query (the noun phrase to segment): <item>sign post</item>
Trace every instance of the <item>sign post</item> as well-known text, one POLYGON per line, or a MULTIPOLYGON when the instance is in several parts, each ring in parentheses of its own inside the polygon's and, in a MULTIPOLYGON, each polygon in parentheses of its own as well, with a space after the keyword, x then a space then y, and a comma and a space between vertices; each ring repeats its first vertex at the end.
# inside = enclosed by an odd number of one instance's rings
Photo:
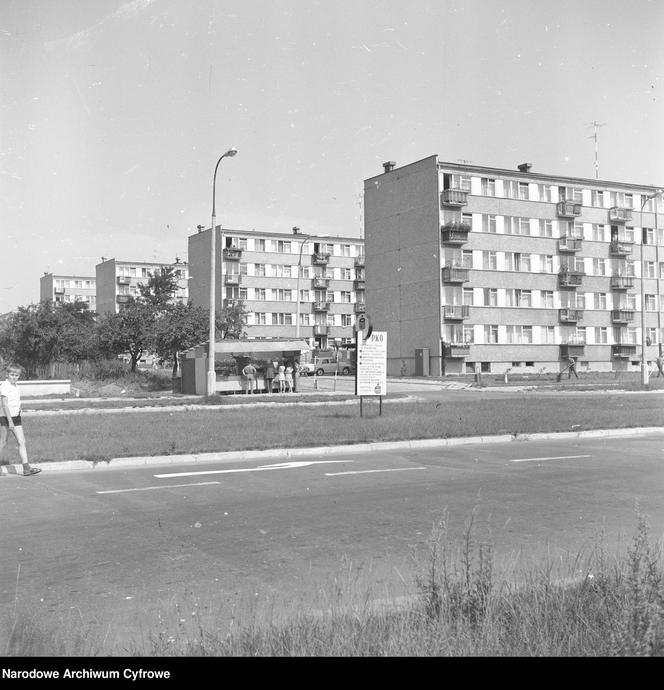
POLYGON ((360 412, 362 417, 362 403, 365 396, 379 397, 379 414, 382 415, 382 397, 387 391, 386 365, 387 361, 387 332, 371 332, 367 339, 361 341, 358 332, 356 380, 356 395, 360 396, 360 412))

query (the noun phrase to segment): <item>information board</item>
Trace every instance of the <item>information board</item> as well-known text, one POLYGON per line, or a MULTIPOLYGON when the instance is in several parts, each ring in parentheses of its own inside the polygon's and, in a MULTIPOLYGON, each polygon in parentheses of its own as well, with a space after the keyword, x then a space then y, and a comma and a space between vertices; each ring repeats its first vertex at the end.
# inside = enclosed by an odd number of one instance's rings
POLYGON ((357 352, 357 363, 356 396, 382 396, 387 394, 386 376, 387 362, 387 333, 373 331, 367 340, 358 343, 357 352))

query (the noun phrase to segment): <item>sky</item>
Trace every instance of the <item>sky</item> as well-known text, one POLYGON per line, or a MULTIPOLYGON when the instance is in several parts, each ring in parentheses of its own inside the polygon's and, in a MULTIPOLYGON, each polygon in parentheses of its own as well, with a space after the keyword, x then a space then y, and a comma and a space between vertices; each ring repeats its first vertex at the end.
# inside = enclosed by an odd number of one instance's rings
POLYGON ((522 162, 531 162, 533 172, 594 178, 596 130, 600 179, 664 186, 664 1, 645 0, 337 0, 0 0, 0 314, 37 302, 42 273, 93 276, 101 257, 140 261, 187 259, 187 239, 199 225, 211 226, 213 173, 218 158, 232 146, 239 154, 221 162, 216 180, 216 219, 224 228, 313 233, 361 237, 363 180, 383 172, 382 163, 391 159, 402 165, 436 154, 441 160, 512 169, 522 162))

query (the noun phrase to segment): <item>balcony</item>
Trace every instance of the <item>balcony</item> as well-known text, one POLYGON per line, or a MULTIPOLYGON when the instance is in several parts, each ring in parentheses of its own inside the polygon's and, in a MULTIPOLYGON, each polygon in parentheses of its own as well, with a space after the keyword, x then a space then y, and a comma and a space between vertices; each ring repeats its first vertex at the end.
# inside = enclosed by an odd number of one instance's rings
POLYGON ((441 241, 445 244, 455 245, 459 246, 465 244, 468 239, 468 235, 471 230, 470 224, 461 222, 449 222, 441 226, 441 241))
POLYGON ((54 288, 54 294, 59 295, 64 295, 66 291, 65 292, 65 288, 54 288))
POLYGON ((320 336, 327 335, 328 333, 328 326, 326 325, 314 325, 313 328, 313 332, 314 336, 320 336))
POLYGON ((469 281, 469 269, 465 268, 447 265, 442 270, 442 278, 443 282, 452 283, 461 283, 469 281))
POLYGON ((469 354, 470 348, 470 344, 464 343, 443 343, 443 356, 446 358, 466 358, 469 354))
POLYGON ((447 320, 454 320, 459 321, 468 318, 469 314, 469 305, 444 305, 443 310, 443 318, 447 320))
POLYGON ((242 249, 236 248, 223 248, 223 256, 225 260, 240 260, 242 255, 242 249))
POLYGON ((366 283, 364 278, 356 278, 353 282, 354 289, 357 291, 358 290, 364 290, 366 286, 366 283))
POLYGON ((609 223, 624 223, 628 221, 632 220, 632 209, 621 207, 615 207, 609 208, 608 215, 609 223))
POLYGON ((442 191, 441 196, 441 206, 448 206, 461 207, 467 205, 467 200, 468 192, 460 189, 447 189, 442 191))
POLYGON ((365 313, 366 311, 366 304, 364 303, 356 302, 354 305, 354 310, 356 314, 365 313))
POLYGON ((581 215, 582 204, 566 200, 564 200, 557 203, 556 208, 558 217, 563 218, 574 218, 581 215))
POLYGON ((630 243, 623 241, 617 240, 613 240, 610 244, 610 254, 616 256, 627 256, 631 255, 632 251, 632 247, 630 243))
POLYGON ((579 251, 582 247, 582 239, 569 236, 565 236, 558 238, 558 252, 568 252, 573 253, 579 251))
POLYGON ((329 279, 321 277, 314 277, 312 283, 313 288, 327 289, 329 285, 329 279))
POLYGON ((610 277, 610 288, 617 290, 630 289, 634 287, 634 283, 635 279, 634 276, 616 275, 610 277))
POLYGON ((619 309, 615 309, 617 310, 612 310, 611 314, 612 322, 617 323, 626 324, 631 322, 634 320, 635 310, 619 309))
POLYGON ((330 307, 330 302, 324 301, 317 301, 313 303, 313 311, 320 312, 325 312, 329 311, 330 307))
POLYGON ((241 303, 243 301, 239 299, 225 298, 223 300, 223 307, 227 307, 231 308, 241 303))
POLYGON ((130 299, 130 295, 117 295, 116 297, 117 303, 121 304, 128 303, 130 299))
POLYGON ((559 318, 560 322, 565 323, 575 323, 582 320, 584 311, 583 310, 567 308, 561 308, 559 311, 559 318))
POLYGON ((238 274, 226 274, 224 277, 224 281, 226 285, 238 285, 240 284, 241 276, 238 274))
POLYGON ((573 342, 571 343, 560 344, 560 359, 568 359, 571 357, 583 357, 585 350, 585 343, 580 342, 576 343, 573 342))
POLYGON ((359 256, 355 257, 354 262, 355 267, 357 268, 361 268, 365 267, 365 258, 364 254, 359 256))
POLYGON ((312 255, 312 263, 315 265, 326 265, 329 263, 330 253, 317 252, 312 255))
POLYGON ((131 278, 128 276, 118 276, 117 279, 117 284, 120 285, 130 285, 131 283, 131 278))
POLYGON ((636 356, 637 348, 637 344, 613 344, 612 347, 612 357, 620 359, 629 359, 636 356))
POLYGON ((583 281, 584 273, 580 271, 566 270, 561 270, 558 275, 559 279, 559 286, 565 288, 575 288, 581 286, 583 281))

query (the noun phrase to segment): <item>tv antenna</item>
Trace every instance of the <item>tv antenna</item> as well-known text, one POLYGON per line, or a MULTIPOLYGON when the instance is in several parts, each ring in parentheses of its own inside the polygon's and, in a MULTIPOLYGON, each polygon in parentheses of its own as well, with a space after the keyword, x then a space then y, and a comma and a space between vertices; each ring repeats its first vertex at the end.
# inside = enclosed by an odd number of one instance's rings
POLYGON ((605 126, 605 123, 594 121, 587 125, 594 128, 594 134, 587 138, 594 139, 595 145, 595 175, 596 179, 599 179, 599 171, 598 148, 598 128, 605 126))
POLYGON ((458 163, 459 162, 460 162, 465 165, 472 163, 472 161, 471 160, 463 159, 456 159, 458 163))

